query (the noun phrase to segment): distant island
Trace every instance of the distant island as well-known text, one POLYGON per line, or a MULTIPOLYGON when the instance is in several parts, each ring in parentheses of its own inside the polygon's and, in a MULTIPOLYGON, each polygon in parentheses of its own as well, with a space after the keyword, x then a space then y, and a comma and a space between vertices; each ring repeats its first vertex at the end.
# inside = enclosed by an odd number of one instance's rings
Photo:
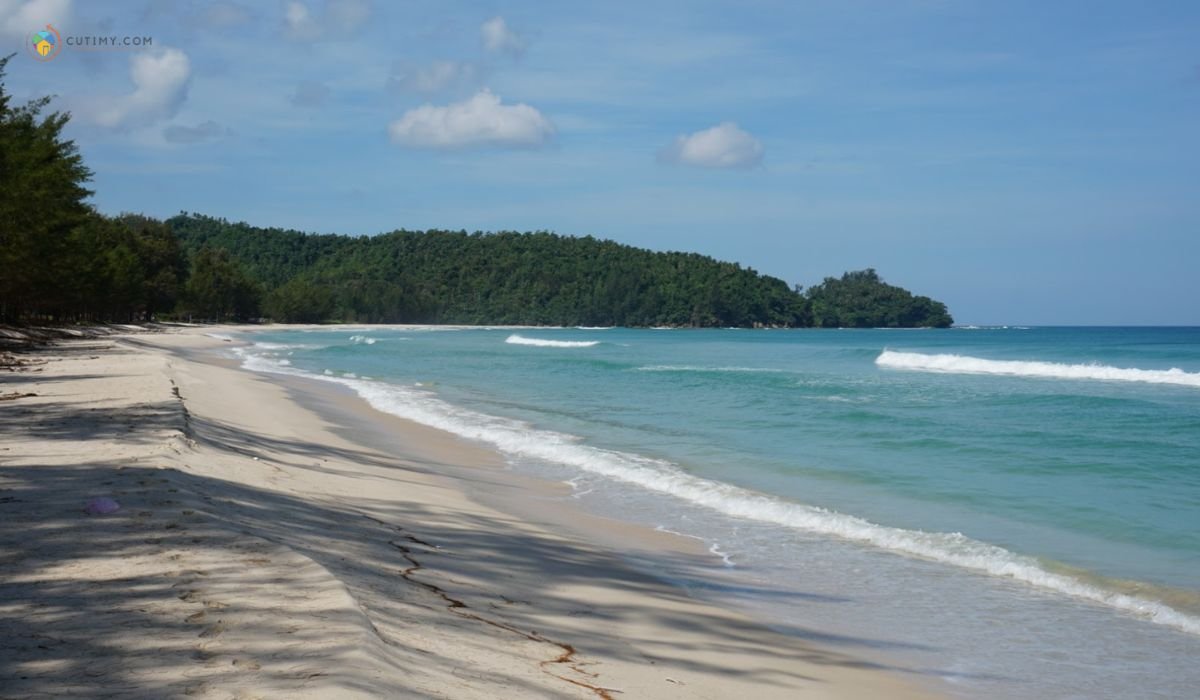
POLYGON ((70 115, 56 112, 42 117, 48 97, 15 107, 1 84, 7 57, 0 60, 0 288, 0 323, 82 323, 160 319, 303 322, 719 327, 948 327, 953 321, 944 304, 885 283, 873 269, 846 273, 805 290, 740 265, 693 253, 651 251, 601 239, 536 232, 395 231, 373 236, 324 235, 253 226, 187 212, 163 221, 140 215, 103 216, 86 203, 91 175, 74 143, 61 135, 70 115))

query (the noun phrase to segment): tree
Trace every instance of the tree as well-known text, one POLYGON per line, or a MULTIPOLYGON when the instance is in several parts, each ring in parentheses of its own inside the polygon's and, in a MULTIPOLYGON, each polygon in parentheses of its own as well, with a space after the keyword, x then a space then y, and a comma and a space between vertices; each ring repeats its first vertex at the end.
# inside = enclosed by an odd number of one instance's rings
POLYGON ((190 275, 185 290, 185 307, 189 313, 208 320, 223 321, 244 321, 257 317, 260 291, 256 283, 248 276, 243 267, 234 261, 227 250, 218 248, 203 248, 192 257, 190 275))
POLYGON ((819 285, 809 288, 806 294, 810 307, 814 325, 825 327, 949 327, 954 321, 943 304, 924 296, 914 296, 907 290, 885 283, 873 268, 860 271, 847 272, 840 279, 828 277, 819 285))
POLYGON ((265 305, 266 312, 273 320, 291 323, 314 323, 329 320, 334 314, 334 304, 332 291, 326 286, 318 284, 299 278, 294 278, 271 292, 268 296, 265 305))
POLYGON ((11 321, 30 315, 56 319, 66 312, 74 278, 71 268, 81 260, 67 245, 73 229, 83 223, 91 212, 84 200, 93 193, 83 186, 91 177, 74 142, 63 138, 62 132, 70 117, 67 113, 54 112, 40 116, 52 99, 47 96, 14 108, 2 81, 11 55, 0 59, 0 271, 0 319, 11 321))

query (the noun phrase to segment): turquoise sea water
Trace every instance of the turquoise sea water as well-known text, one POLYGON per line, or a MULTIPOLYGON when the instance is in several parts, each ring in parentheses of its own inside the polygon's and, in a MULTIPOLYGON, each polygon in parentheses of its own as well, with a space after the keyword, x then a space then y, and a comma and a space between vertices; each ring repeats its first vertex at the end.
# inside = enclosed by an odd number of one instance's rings
POLYGON ((864 647, 903 670, 940 678, 969 697, 1190 697, 1200 680, 1194 659, 1200 658, 1200 328, 1021 328, 907 330, 358 329, 254 333, 240 355, 252 370, 307 374, 349 385, 377 408, 500 448, 516 469, 572 483, 579 506, 700 538, 713 550, 729 595, 785 628, 849 647, 864 647))

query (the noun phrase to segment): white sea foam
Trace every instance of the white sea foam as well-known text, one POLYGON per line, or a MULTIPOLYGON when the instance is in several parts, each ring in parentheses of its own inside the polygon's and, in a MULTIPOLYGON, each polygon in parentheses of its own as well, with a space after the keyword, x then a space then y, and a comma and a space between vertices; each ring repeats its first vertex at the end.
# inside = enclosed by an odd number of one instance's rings
POLYGON ((225 334, 215 333, 206 333, 203 335, 213 338, 224 341, 231 342, 234 340, 231 336, 225 334))
POLYGON ((568 348, 575 348, 592 347, 598 345, 601 341, 573 341, 553 340, 534 338, 529 338, 516 334, 512 334, 504 341, 508 344, 543 347, 568 348))
POLYGON ((735 568, 736 565, 731 556, 727 553, 720 549, 719 543, 704 538, 670 529, 662 525, 657 525, 654 529, 659 532, 667 533, 676 536, 696 540, 704 543, 708 546, 707 551, 715 556, 719 557, 726 568, 735 568))
POLYGON ((509 455, 563 465, 679 499, 730 516, 835 537, 897 553, 938 562, 989 575, 1008 578, 1041 588, 1091 601, 1200 636, 1200 619, 1179 611, 1162 602, 1119 592, 1043 568, 1036 559, 956 533, 928 532, 879 525, 851 515, 786 500, 692 475, 668 461, 586 445, 577 436, 537 429, 521 421, 488 415, 449 404, 425 389, 343 377, 315 375, 282 365, 278 361, 234 348, 248 370, 303 376, 342 384, 353 389, 375 409, 490 445, 509 455))
POLYGON ((303 349, 319 349, 326 346, 310 344, 276 343, 261 341, 254 343, 255 348, 266 350, 280 351, 284 350, 303 349))
POLYGON ((885 350, 874 360, 878 366, 895 369, 942 373, 996 375, 1039 378, 1117 381, 1180 385, 1200 388, 1200 373, 1189 373, 1177 368, 1162 370, 1123 368, 1094 364, 1069 364, 1035 361, 994 360, 951 354, 928 354, 885 350))
POLYGON ((372 345, 376 343, 376 339, 369 336, 361 335, 353 335, 348 339, 352 342, 356 344, 363 344, 372 345))

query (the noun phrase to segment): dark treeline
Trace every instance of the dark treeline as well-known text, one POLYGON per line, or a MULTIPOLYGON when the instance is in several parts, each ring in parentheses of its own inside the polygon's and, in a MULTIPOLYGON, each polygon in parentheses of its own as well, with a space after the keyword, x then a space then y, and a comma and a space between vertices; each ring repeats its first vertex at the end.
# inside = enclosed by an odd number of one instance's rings
POLYGON ((546 233, 395 232, 369 237, 309 235, 292 231, 266 230, 197 215, 178 216, 167 221, 187 250, 225 249, 265 288, 261 306, 266 316, 287 321, 341 320, 355 322, 407 322, 484 324, 757 326, 808 326, 806 300, 782 281, 739 266, 696 254, 652 252, 590 237, 577 238, 546 233))
POLYGON ((847 272, 840 278, 827 278, 820 284, 808 289, 806 295, 813 325, 820 327, 888 328, 923 327, 948 327, 954 322, 945 305, 924 296, 915 296, 903 288, 887 284, 880 278, 873 268, 862 271, 847 272))
POLYGON ((739 265, 692 253, 651 251, 593 238, 540 233, 393 232, 367 238, 260 228, 194 214, 182 214, 164 222, 138 215, 102 216, 86 203, 90 174, 74 143, 61 136, 69 115, 46 113, 48 98, 13 107, 1 81, 8 59, 0 59, 0 323, 122 322, 169 318, 218 321, 267 319, 292 322, 407 322, 480 324, 738 326, 948 326, 952 321, 943 304, 884 283, 872 269, 829 279, 806 292, 739 265))
POLYGON ((951 322, 944 305, 884 283, 873 270, 846 274, 841 280, 829 279, 805 294, 781 281, 734 264, 691 253, 655 252, 588 237, 571 237, 545 233, 394 232, 371 237, 319 235, 276 229, 262 229, 205 216, 182 214, 166 221, 187 251, 224 250, 262 287, 260 313, 275 320, 302 322, 332 320, 367 323, 392 322, 561 325, 680 326, 946 326, 951 322))

